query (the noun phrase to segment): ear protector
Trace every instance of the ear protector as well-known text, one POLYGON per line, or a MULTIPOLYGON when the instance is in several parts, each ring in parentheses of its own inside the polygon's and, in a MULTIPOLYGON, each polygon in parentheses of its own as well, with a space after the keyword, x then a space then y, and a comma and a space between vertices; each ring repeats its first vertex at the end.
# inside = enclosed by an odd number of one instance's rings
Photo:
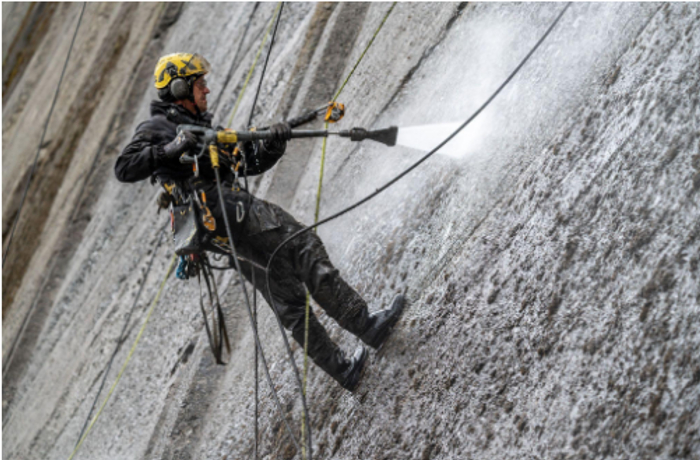
POLYGON ((173 79, 170 84, 169 87, 170 92, 174 99, 177 100, 190 99, 192 96, 191 88, 189 82, 184 78, 179 77, 173 79))

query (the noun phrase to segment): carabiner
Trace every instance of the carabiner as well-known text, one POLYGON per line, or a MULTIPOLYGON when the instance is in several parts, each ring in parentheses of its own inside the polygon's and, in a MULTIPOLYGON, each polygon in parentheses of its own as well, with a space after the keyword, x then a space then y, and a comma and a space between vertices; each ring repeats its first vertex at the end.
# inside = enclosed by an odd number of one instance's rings
POLYGON ((240 201, 238 201, 236 207, 236 217, 237 223, 241 223, 243 220, 245 216, 245 209, 243 203, 240 201))

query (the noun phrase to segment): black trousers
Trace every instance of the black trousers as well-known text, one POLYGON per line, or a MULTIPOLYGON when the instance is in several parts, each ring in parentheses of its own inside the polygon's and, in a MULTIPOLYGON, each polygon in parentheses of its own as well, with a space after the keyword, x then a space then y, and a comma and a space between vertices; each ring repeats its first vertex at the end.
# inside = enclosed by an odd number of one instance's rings
MULTIPOLYGON (((246 214, 242 222, 237 222, 237 211, 240 218, 240 206, 241 192, 232 192, 229 187, 224 187, 225 208, 234 234, 235 243, 243 274, 249 282, 253 283, 253 273, 255 273, 255 287, 278 314, 284 327, 291 332, 295 340, 304 347, 306 288, 317 303, 343 328, 359 337, 369 328, 370 324, 367 304, 361 296, 343 280, 331 262, 320 238, 312 231, 308 231, 289 242, 277 253, 271 267, 270 280, 271 299, 268 292, 264 270, 272 253, 283 240, 304 227, 288 213, 277 206, 246 194, 246 214)), ((342 351, 330 338, 326 330, 311 310, 309 320, 309 355, 315 363, 331 376, 338 379, 349 363, 342 351)), ((225 236, 225 228, 219 207, 218 193, 207 190, 207 203, 218 203, 211 209, 217 221, 217 233, 225 236)))

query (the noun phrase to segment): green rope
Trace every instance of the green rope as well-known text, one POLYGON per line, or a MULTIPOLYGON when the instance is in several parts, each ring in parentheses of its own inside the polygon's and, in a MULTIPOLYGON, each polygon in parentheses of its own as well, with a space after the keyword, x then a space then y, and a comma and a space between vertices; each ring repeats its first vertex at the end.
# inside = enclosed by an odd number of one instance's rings
POLYGON ((267 41, 272 27, 278 14, 283 2, 279 2, 269 23, 265 34, 244 82, 243 86, 239 94, 227 124, 227 129, 231 127, 234 118, 237 112, 243 96, 257 64, 258 60, 267 41))
MULTIPOLYGON (((355 64, 343 82, 340 88, 333 97, 332 102, 335 102, 342 92, 367 52, 372 45, 396 5, 397 1, 394 1, 381 22, 355 64)), ((310 307, 310 295, 307 290, 306 298, 305 313, 304 355, 303 366, 303 394, 306 395, 308 368, 308 347, 309 329, 310 307)), ((322 149, 319 178, 316 200, 314 218, 314 223, 317 223, 319 219, 321 195, 325 164, 327 141, 325 136, 322 143, 322 149)), ((302 448, 302 458, 306 458, 305 445, 304 441, 305 437, 305 424, 304 415, 302 414, 301 428, 302 448)), ((324 126, 325 131, 329 129, 329 124, 327 121, 324 126)))
MULTIPOLYGON (((129 352, 125 361, 100 408, 95 415, 68 459, 72 460, 75 456, 102 413, 124 373, 142 337, 148 323, 165 287, 167 280, 171 274, 178 256, 173 255, 169 267, 157 293, 150 307, 145 320, 138 333, 133 345, 129 352)), ((265 35, 257 52, 255 58, 240 92, 233 110, 229 119, 227 127, 230 127, 234 118, 251 77, 255 69, 258 60, 269 36, 271 28, 281 8, 282 2, 279 2, 271 19, 265 35)))
POLYGON ((84 441, 97 421, 110 398, 122 376, 135 351, 137 346, 141 339, 155 307, 159 300, 169 277, 172 272, 177 256, 173 255, 169 267, 157 293, 150 307, 145 320, 139 331, 134 343, 131 348, 123 365, 119 372, 106 397, 93 419, 71 454, 68 460, 72 460, 82 445, 84 441))
POLYGON ((356 63, 342 84, 340 88, 332 100, 335 101, 339 96, 352 75, 353 75, 358 66, 373 43, 383 26, 396 5, 397 2, 393 2, 391 6, 385 15, 382 21, 356 63))

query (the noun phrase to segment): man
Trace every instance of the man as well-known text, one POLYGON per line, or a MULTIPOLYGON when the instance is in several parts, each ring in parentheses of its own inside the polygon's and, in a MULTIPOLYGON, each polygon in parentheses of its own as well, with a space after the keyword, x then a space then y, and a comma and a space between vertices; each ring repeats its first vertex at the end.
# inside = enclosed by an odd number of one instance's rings
MULTIPOLYGON (((381 346, 401 313, 405 302, 403 296, 396 296, 391 307, 376 314, 369 314, 366 302, 341 278, 329 259, 322 242, 314 232, 306 232, 283 247, 271 268, 270 280, 272 299, 268 298, 264 269, 271 254, 280 243, 303 226, 278 206, 256 198, 239 184, 235 172, 221 167, 225 209, 221 209, 213 172, 207 159, 199 162, 199 177, 195 177, 192 167, 179 161, 182 154, 198 152, 196 136, 189 132, 176 133, 179 124, 190 124, 211 127, 211 115, 206 112, 208 89, 205 76, 210 70, 208 62, 198 54, 178 53, 161 57, 155 68, 155 84, 160 100, 151 102, 151 119, 138 125, 133 138, 118 158, 115 167, 116 177, 123 182, 134 182, 149 178, 160 183, 172 195, 174 200, 191 193, 204 194, 216 224, 213 235, 225 239, 226 233, 222 213, 227 212, 243 275, 250 281, 255 270, 256 287, 276 311, 297 342, 303 346, 305 325, 305 286, 316 301, 340 326, 349 331, 373 348, 381 346)), ((369 352, 361 344, 349 360, 329 336, 312 311, 309 320, 309 355, 316 364, 348 390, 353 391, 357 386, 369 352)), ((287 142, 291 137, 291 127, 284 122, 269 127, 275 139, 240 145, 242 162, 248 176, 260 174, 270 169, 284 154, 287 142)))

